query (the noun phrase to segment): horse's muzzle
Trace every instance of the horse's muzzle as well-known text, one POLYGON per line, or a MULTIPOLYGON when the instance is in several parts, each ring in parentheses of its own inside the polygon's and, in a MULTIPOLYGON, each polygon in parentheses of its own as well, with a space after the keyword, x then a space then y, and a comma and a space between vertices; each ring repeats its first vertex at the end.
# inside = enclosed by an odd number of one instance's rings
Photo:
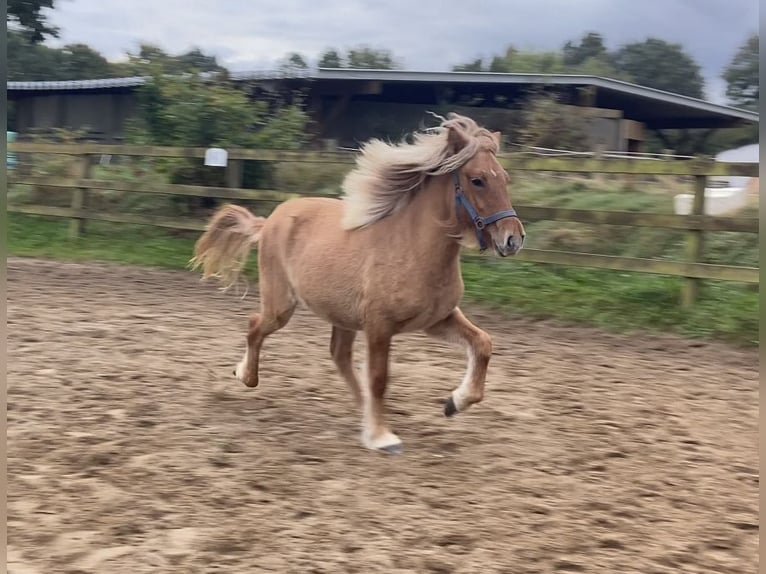
POLYGON ((522 248, 524 243, 525 237, 524 235, 511 235, 506 238, 505 243, 501 245, 495 244, 495 251, 499 256, 504 257, 516 255, 522 248))

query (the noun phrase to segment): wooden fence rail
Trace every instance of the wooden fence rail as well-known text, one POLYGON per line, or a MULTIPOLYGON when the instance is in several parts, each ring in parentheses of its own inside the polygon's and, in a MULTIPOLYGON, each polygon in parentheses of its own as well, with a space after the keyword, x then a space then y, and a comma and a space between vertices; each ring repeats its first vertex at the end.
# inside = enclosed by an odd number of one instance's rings
MULTIPOLYGON (((545 158, 516 154, 501 154, 500 161, 508 169, 524 171, 694 176, 694 201, 691 215, 685 215, 557 208, 533 205, 515 205, 525 221, 552 220, 583 223, 650 227, 682 230, 688 233, 685 262, 613 256, 550 250, 524 249, 516 258, 524 261, 680 276, 685 278, 681 302, 688 307, 696 299, 700 279, 726 280, 758 284, 759 268, 702 263, 705 231, 722 231, 758 233, 758 218, 704 216, 706 177, 731 175, 758 177, 758 165, 752 164, 718 163, 708 160, 682 160, 545 158)), ((142 224, 178 229, 199 230, 204 229, 204 222, 189 218, 176 218, 138 214, 104 213, 87 209, 87 197, 90 191, 112 191, 219 198, 230 200, 253 200, 278 203, 300 194, 268 189, 246 189, 239 187, 241 179, 235 175, 227 178, 231 187, 223 187, 102 180, 90 178, 94 156, 116 155, 170 158, 204 158, 205 148, 188 148, 120 145, 9 143, 9 151, 25 153, 61 154, 79 157, 79 167, 72 178, 57 178, 9 174, 9 184, 72 189, 71 206, 67 208, 37 205, 8 205, 9 212, 59 217, 71 219, 71 236, 82 235, 87 220, 142 224)), ((231 169, 241 169, 241 160, 285 162, 352 164, 355 155, 349 152, 311 152, 284 150, 228 149, 231 169)))

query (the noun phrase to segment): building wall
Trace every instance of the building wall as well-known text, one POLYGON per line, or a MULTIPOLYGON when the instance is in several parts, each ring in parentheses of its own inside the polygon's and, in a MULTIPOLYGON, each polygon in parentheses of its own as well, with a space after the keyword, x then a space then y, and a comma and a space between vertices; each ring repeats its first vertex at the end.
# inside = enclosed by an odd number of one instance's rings
MULTIPOLYGON (((396 141, 415 129, 436 125, 438 120, 427 115, 429 110, 441 114, 453 111, 470 116, 489 129, 502 132, 508 141, 515 141, 515 131, 520 123, 519 111, 510 109, 451 106, 446 108, 430 105, 355 101, 351 100, 345 109, 331 124, 323 126, 324 130, 323 136, 341 147, 356 147, 371 136, 396 141)), ((606 110, 595 108, 585 108, 572 106, 572 113, 585 113, 588 118, 589 139, 583 142, 582 152, 600 149, 607 151, 627 151, 629 142, 623 137, 624 128, 622 114, 619 110, 606 110)), ((636 127, 631 125, 632 133, 636 132, 636 127)))
POLYGON ((107 141, 120 140, 124 135, 126 121, 135 113, 135 95, 128 93, 102 93, 98 94, 40 94, 15 99, 15 130, 22 135, 55 128, 78 129, 87 130, 93 137, 107 141))
MULTIPOLYGON (((335 102, 330 97, 313 109, 321 131, 321 138, 339 146, 355 148, 371 137, 397 141, 415 129, 436 125, 438 120, 428 115, 428 110, 444 115, 451 110, 471 116, 490 129, 502 132, 508 141, 516 141, 515 130, 520 122, 519 111, 502 108, 453 106, 444 107, 425 104, 408 104, 367 101, 363 99, 351 99, 339 113, 330 118, 335 102)), ((91 137, 108 142, 120 141, 124 136, 126 123, 136 112, 136 99, 133 93, 65 93, 61 94, 37 94, 16 99, 16 114, 15 129, 21 136, 36 131, 54 128, 86 129, 91 137)), ((590 118, 590 137, 583 144, 583 150, 627 150, 629 146, 626 135, 641 132, 635 125, 626 126, 620 111, 583 107, 573 107, 573 112, 584 113, 590 118)))

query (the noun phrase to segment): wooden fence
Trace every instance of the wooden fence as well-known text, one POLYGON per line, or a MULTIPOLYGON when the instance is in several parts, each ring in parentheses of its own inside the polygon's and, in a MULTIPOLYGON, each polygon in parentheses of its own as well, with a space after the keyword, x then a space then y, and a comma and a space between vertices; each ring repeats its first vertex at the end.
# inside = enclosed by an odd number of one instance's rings
MULTIPOLYGON (((759 283, 759 268, 702 263, 705 231, 728 231, 758 233, 758 218, 704 216, 705 188, 708 177, 729 175, 758 177, 758 166, 754 164, 717 163, 710 160, 682 160, 550 158, 503 153, 499 160, 509 170, 520 171, 694 176, 694 199, 691 215, 686 215, 571 209, 525 205, 514 205, 525 221, 550 220, 596 224, 654 227, 685 230, 687 235, 686 262, 613 256, 552 250, 524 249, 516 258, 524 261, 680 276, 685 278, 681 301, 684 306, 691 306, 696 299, 700 280, 707 279, 759 283)), ((213 187, 173 184, 155 184, 92 179, 93 159, 102 155, 177 158, 204 158, 205 148, 156 147, 123 145, 10 143, 7 150, 19 153, 63 154, 79 157, 79 173, 68 179, 9 174, 8 183, 59 188, 73 190, 70 208, 38 205, 8 205, 9 212, 70 218, 72 236, 81 235, 87 220, 142 224, 179 229, 202 230, 205 222, 189 218, 173 218, 147 215, 97 212, 87 208, 87 195, 91 190, 116 191, 219 198, 229 200, 255 200, 279 202, 298 195, 277 190, 256 190, 241 188, 242 160, 257 160, 275 162, 305 162, 350 164, 355 160, 351 152, 327 152, 233 149, 228 151, 227 187, 213 187)))

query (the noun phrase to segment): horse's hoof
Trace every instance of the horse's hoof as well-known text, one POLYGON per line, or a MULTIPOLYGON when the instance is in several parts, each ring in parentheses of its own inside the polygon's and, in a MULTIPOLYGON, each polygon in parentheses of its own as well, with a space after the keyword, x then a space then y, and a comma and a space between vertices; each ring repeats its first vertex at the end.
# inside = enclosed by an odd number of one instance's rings
POLYGON ((259 381, 257 380, 255 381, 243 381, 244 385, 249 388, 254 388, 258 387, 259 383, 259 381))
POLYGON ((393 433, 388 432, 375 439, 371 439, 363 433, 362 442, 365 447, 374 451, 386 454, 401 454, 403 451, 403 445, 401 440, 393 433))
POLYGON ((402 454, 403 450, 403 443, 394 444, 379 448, 378 450, 386 454, 397 455, 402 454))
POLYGON ((444 415, 447 417, 451 417, 457 413, 458 411, 453 398, 451 394, 445 403, 444 408, 444 415))

